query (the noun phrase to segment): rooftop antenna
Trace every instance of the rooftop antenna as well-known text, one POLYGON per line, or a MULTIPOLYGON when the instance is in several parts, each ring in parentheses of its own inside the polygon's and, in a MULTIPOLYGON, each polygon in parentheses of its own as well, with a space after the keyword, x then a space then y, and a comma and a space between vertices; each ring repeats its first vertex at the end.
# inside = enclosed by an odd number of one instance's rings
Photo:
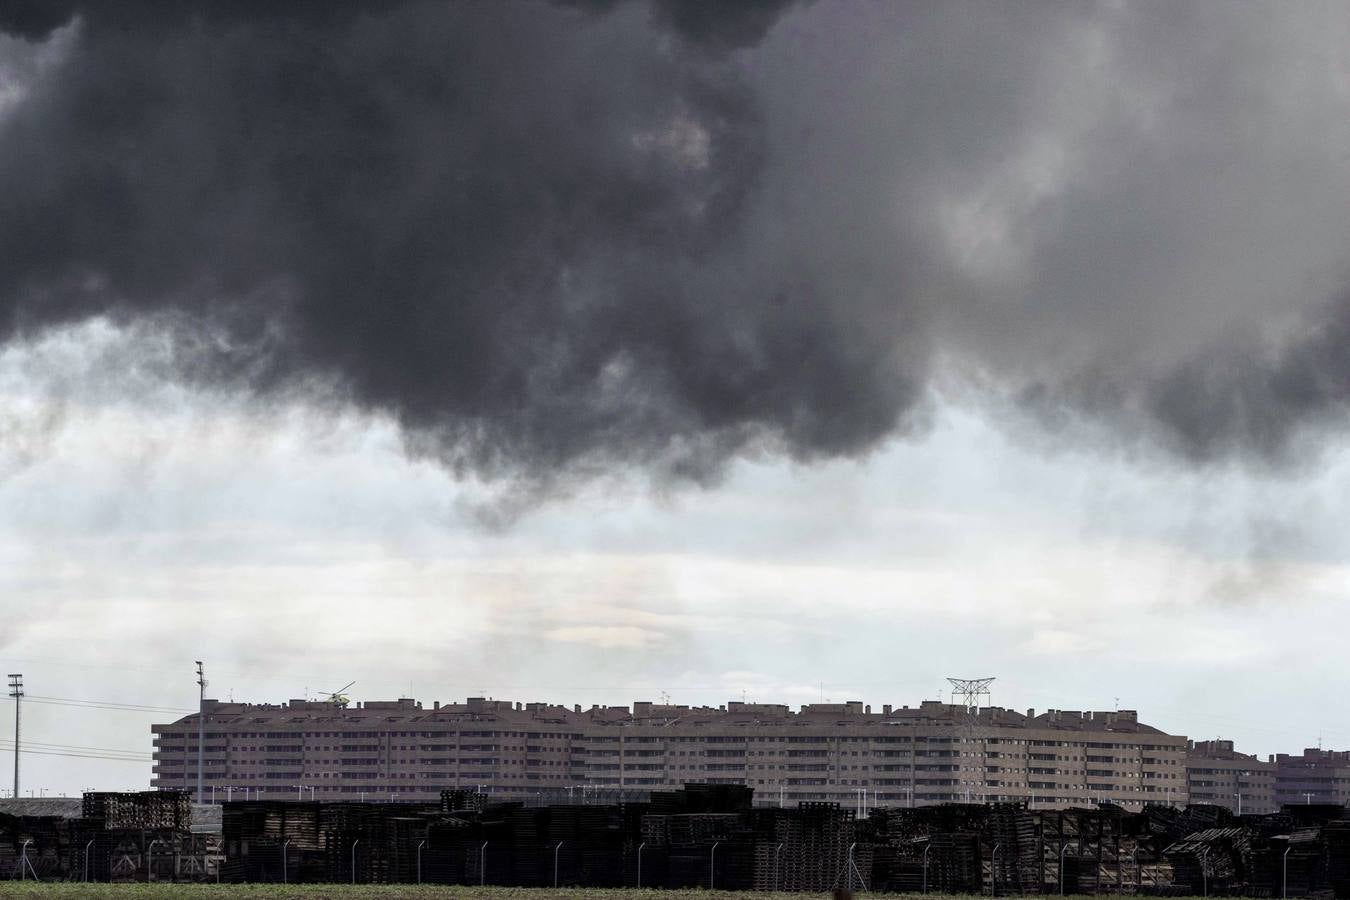
POLYGON ((670 702, 670 695, 663 689, 660 693, 660 697, 663 705, 669 706, 670 702))
POLYGON ((948 676, 947 681, 951 684, 953 702, 959 697, 961 705, 965 707, 968 713, 977 713, 981 705, 982 698, 986 707, 990 705, 990 692, 989 687, 996 677, 990 677, 971 679, 952 678, 948 676))

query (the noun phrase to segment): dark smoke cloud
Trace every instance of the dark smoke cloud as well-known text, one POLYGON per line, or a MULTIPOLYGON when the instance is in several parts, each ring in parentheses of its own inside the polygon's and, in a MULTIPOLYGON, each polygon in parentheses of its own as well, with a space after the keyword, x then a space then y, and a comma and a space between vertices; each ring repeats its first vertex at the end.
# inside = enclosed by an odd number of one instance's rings
POLYGON ((177 377, 272 396, 303 388, 396 419, 412 448, 460 471, 543 486, 620 467, 707 480, 734 456, 771 451, 804 460, 858 454, 921 424, 932 385, 1018 399, 1021 409, 1121 423, 1193 458, 1280 457, 1310 423, 1339 417, 1346 396, 1339 305, 1321 314, 1328 327, 1302 343, 1289 331, 1339 287, 1347 179, 1333 149, 1343 135, 1333 7, 1282 20, 1256 7, 1174 8, 800 3, 582 0, 562 3, 5 4, 0 27, 24 42, 68 40, 63 61, 31 79, 0 121, 0 340, 95 316, 164 322, 183 344, 177 377))
MULTIPOLYGON (((9 333, 89 316, 185 313, 226 329, 225 349, 258 347, 264 333, 267 366, 247 365, 250 387, 264 392, 308 377, 336 383, 347 400, 397 417, 414 446, 462 469, 546 479, 571 467, 661 460, 698 478, 750 441, 779 441, 801 454, 863 448, 891 429, 904 404, 873 410, 833 404, 827 386, 875 376, 876 361, 835 355, 812 313, 790 305, 790 285, 733 282, 713 274, 742 239, 747 202, 764 164, 762 124, 737 62, 707 51, 732 49, 764 32, 778 3, 730 9, 723 30, 710 7, 687 13, 666 1, 651 10, 627 4, 600 15, 531 4, 421 4, 328 15, 329 4, 179 7, 168 22, 133 7, 96 5, 78 11, 76 43, 61 71, 21 105, 0 136, 6 208, 0 238, 8 262, 0 276, 0 320, 9 333), (666 22, 697 49, 667 42, 666 22)), ((20 34, 36 35, 62 17, 30 14, 10 20, 20 34)), ((205 368, 214 376, 228 375, 229 355, 205 368)))

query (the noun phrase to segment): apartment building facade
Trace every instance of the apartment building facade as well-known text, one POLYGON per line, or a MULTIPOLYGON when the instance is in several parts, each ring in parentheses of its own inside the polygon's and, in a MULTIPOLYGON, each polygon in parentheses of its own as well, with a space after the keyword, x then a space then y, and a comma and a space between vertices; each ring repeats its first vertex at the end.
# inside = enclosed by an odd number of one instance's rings
POLYGON ((1231 740, 1189 741, 1186 762, 1187 790, 1190 802, 1223 806, 1241 814, 1261 814, 1277 812, 1279 807, 1276 796, 1276 767, 1273 762, 1261 760, 1255 756, 1237 752, 1231 740))
MULTIPOLYGON (((1148 802, 1185 803, 1187 740, 1141 723, 1133 711, 1098 712, 979 709, 931 701, 877 711, 859 702, 805 705, 795 712, 784 705, 731 702, 716 708, 636 702, 630 707, 569 707, 478 698, 427 708, 407 698, 347 707, 299 699, 280 704, 204 703, 204 782, 208 789, 267 797, 434 799, 443 788, 478 789, 509 800, 593 791, 639 792, 672 788, 688 782, 743 784, 756 788, 757 802, 773 805, 826 799, 860 807, 968 801, 1023 801, 1041 809, 1110 801, 1135 810, 1148 802)), ((153 787, 193 789, 196 783, 198 716, 193 715, 154 728, 153 787)))
POLYGON ((1306 748, 1301 755, 1277 754, 1273 757, 1275 769, 1275 794, 1278 804, 1333 804, 1344 805, 1350 801, 1350 751, 1331 751, 1318 748, 1306 748))

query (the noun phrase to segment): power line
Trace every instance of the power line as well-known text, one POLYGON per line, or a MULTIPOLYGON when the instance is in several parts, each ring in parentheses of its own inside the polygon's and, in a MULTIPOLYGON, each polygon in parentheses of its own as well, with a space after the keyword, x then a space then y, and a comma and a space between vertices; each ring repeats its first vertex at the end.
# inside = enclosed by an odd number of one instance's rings
POLYGON ((39 755, 72 758, 143 763, 154 762, 151 757, 142 757, 120 756, 105 754, 82 753, 48 750, 36 750, 26 746, 23 751, 24 755, 39 755))
MULTIPOLYGON (((138 761, 154 761, 150 754, 127 751, 112 751, 105 753, 89 750, 82 750, 71 748, 33 748, 26 741, 23 750, 24 754, 39 753, 54 755, 88 756, 94 758, 131 759, 138 761)), ((0 742, 0 749, 12 749, 8 742, 0 742)))
POLYGON ((67 706, 90 709, 100 709, 147 713, 190 713, 196 711, 189 708, 180 708, 109 701, 86 700, 75 698, 62 698, 25 695, 24 699, 36 703, 47 705, 67 706))
MULTIPOLYGON (((36 746, 48 749, 89 751, 103 751, 115 753, 122 753, 147 755, 145 750, 131 750, 120 748, 96 747, 45 742, 37 742, 26 739, 24 746, 36 746)), ((13 742, 8 739, 0 739, 0 746, 12 746, 13 742)))
POLYGON ((41 695, 26 695, 29 699, 36 700, 83 703, 91 705, 114 706, 121 708, 128 708, 154 710, 176 711, 180 708, 155 705, 134 703, 125 701, 113 701, 93 700, 78 698, 49 697, 41 695))

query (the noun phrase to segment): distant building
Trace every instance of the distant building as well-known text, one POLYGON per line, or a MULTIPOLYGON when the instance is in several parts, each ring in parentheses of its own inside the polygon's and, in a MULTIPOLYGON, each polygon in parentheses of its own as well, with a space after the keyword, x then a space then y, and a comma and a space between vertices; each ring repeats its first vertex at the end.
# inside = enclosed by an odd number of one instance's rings
MULTIPOLYGON (((1039 809, 1110 801, 1137 810, 1146 802, 1185 803, 1187 740, 1139 722, 1135 712, 1015 711, 995 707, 969 712, 964 706, 928 701, 914 708, 883 706, 879 713, 859 702, 806 705, 794 713, 786 705, 731 702, 718 708, 635 703, 632 707, 573 707, 470 698, 465 703, 425 707, 410 699, 343 706, 303 700, 260 705, 206 701, 204 782, 218 792, 262 792, 265 797, 433 799, 442 788, 479 788, 507 799, 576 794, 596 788, 646 792, 692 782, 751 785, 760 803, 772 805, 831 799, 847 806, 912 805, 957 801, 1026 801, 1039 809)), ((192 788, 196 784, 197 720, 196 714, 154 728, 154 788, 192 788)))
POLYGON ((1270 813, 1278 811, 1275 789, 1275 764, 1234 750, 1234 742, 1225 740, 1189 741, 1185 764, 1189 802, 1219 805, 1244 814, 1270 813))
POLYGON ((1276 800, 1281 804, 1334 804, 1345 805, 1350 799, 1350 751, 1329 751, 1308 747, 1301 755, 1277 754, 1274 758, 1276 800))

